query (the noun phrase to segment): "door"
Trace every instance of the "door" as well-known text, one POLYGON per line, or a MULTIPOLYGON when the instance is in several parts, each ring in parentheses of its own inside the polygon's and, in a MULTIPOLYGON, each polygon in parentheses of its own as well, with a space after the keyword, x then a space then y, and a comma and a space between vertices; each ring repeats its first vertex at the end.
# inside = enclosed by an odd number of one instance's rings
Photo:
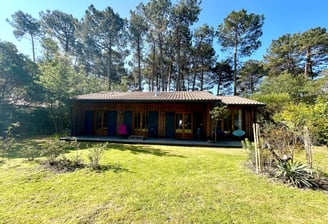
POLYGON ((175 127, 174 123, 175 119, 175 113, 173 112, 166 112, 165 119, 165 137, 168 138, 174 138, 175 132, 174 133, 175 127))
POLYGON ((194 115, 193 124, 194 128, 193 129, 194 135, 194 139, 201 140, 205 138, 204 133, 203 117, 203 113, 199 112, 196 112, 192 115, 194 115))
POLYGON ((175 116, 175 134, 176 138, 191 139, 192 139, 193 135, 193 133, 192 126, 193 128, 192 121, 192 113, 188 112, 184 112, 180 113, 176 113, 175 116))
POLYGON ((132 112, 130 111, 125 111, 123 117, 123 122, 126 126, 128 135, 129 134, 131 134, 132 126, 132 112))
POLYGON ((157 137, 158 129, 158 112, 154 111, 150 112, 149 113, 149 117, 148 132, 148 136, 152 138, 156 138, 157 137))
POLYGON ((107 111, 108 123, 108 136, 116 136, 117 134, 117 112, 115 111, 109 111, 108 113, 107 111))
POLYGON ((94 112, 92 111, 86 111, 85 114, 85 134, 88 135, 93 135, 93 130, 94 126, 93 124, 94 118, 93 116, 94 112))

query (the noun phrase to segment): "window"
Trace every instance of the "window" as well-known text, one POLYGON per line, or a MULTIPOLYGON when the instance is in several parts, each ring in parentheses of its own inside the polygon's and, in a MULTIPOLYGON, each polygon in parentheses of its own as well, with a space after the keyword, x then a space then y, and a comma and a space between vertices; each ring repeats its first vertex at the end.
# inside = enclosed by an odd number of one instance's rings
POLYGON ((134 129, 147 129, 148 127, 149 121, 149 117, 148 113, 144 112, 145 113, 141 112, 134 112, 133 119, 134 119, 133 123, 134 121, 134 129))
POLYGON ((235 110, 234 113, 234 130, 241 130, 242 128, 242 112, 239 108, 239 110, 235 110))
POLYGON ((192 120, 191 113, 176 113, 176 133, 192 133, 192 120))
POLYGON ((240 109, 235 109, 228 111, 225 116, 221 121, 222 122, 221 125, 217 128, 221 128, 221 130, 227 133, 229 133, 235 130, 242 130, 242 110, 240 109))
POLYGON ((99 129, 107 129, 108 123, 108 114, 106 112, 102 111, 98 111, 97 113, 96 111, 96 128, 99 129))

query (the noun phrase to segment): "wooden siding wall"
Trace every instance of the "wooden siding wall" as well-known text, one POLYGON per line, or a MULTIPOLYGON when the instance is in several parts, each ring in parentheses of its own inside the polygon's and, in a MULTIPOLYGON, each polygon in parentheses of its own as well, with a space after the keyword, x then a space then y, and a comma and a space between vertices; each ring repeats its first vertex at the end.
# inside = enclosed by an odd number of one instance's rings
POLYGON ((117 111, 118 116, 117 121, 117 125, 122 124, 123 122, 123 114, 125 111, 134 112, 150 112, 154 111, 158 112, 158 137, 165 137, 165 116, 166 112, 173 112, 177 113, 182 112, 190 112, 192 113, 199 112, 203 114, 204 130, 207 137, 211 132, 211 121, 209 113, 211 109, 211 103, 179 103, 181 104, 173 103, 88 103, 74 102, 72 110, 72 116, 73 128, 72 135, 85 135, 85 118, 86 111, 117 111))
MULTIPOLYGON (((211 103, 183 103, 179 104, 175 103, 90 103, 74 102, 72 109, 72 136, 86 135, 86 129, 85 125, 86 113, 88 111, 117 111, 117 131, 119 126, 119 125, 123 123, 123 115, 125 111, 134 112, 158 112, 158 129, 157 131, 158 137, 165 137, 165 118, 166 112, 183 113, 183 112, 198 113, 203 113, 203 129, 205 137, 212 135, 212 122, 209 113, 211 109, 211 103)), ((256 114, 257 106, 229 106, 227 109, 236 111, 240 109, 242 110, 242 128, 246 133, 245 137, 253 140, 253 134, 252 125, 256 120, 256 114)))

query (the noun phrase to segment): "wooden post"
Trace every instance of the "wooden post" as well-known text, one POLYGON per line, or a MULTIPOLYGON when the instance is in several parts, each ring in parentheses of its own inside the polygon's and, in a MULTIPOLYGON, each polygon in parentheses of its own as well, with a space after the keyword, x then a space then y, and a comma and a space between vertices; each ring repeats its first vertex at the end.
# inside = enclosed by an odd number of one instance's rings
POLYGON ((304 142, 306 153, 307 164, 310 169, 312 169, 312 151, 310 135, 308 127, 304 127, 304 142))
POLYGON ((256 172, 257 174, 260 170, 261 172, 261 164, 260 153, 259 140, 260 142, 259 135, 259 124, 254 123, 253 126, 254 141, 255 159, 256 172))

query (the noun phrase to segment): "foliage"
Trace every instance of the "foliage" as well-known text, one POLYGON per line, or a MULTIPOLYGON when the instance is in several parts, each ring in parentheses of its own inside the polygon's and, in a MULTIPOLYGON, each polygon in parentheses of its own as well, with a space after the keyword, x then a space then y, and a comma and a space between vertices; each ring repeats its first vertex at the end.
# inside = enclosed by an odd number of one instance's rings
POLYGON ((104 153, 104 150, 107 148, 108 144, 109 143, 101 143, 103 144, 98 144, 91 148, 89 150, 88 158, 90 162, 90 168, 94 170, 96 170, 100 168, 100 164, 99 163, 104 153))
POLYGON ((213 122, 213 126, 215 135, 215 141, 214 139, 215 143, 217 139, 217 133, 218 123, 220 120, 225 118, 228 112, 227 107, 226 105, 222 106, 216 106, 210 111, 210 115, 213 122))
POLYGON ((261 42, 259 39, 262 35, 262 28, 264 21, 264 15, 257 15, 253 13, 249 13, 243 8, 240 12, 233 11, 225 18, 223 23, 218 26, 218 31, 217 33, 219 42, 224 50, 233 49, 234 53, 233 63, 234 63, 233 70, 234 68, 234 95, 238 94, 237 93, 237 69, 238 57, 250 56, 253 52, 261 46, 261 42))
POLYGON ((315 105, 308 105, 303 103, 295 104, 289 104, 284 107, 284 110, 279 113, 276 113, 273 117, 275 121, 283 123, 293 131, 301 137, 302 137, 302 132, 305 127, 309 128, 313 142, 320 143, 327 143, 328 141, 327 135, 326 131, 328 130, 327 123, 328 119, 327 114, 328 110, 327 105, 327 101, 319 99, 315 105))
POLYGON ((233 71, 231 66, 229 60, 224 60, 226 61, 221 61, 216 63, 214 67, 212 69, 212 73, 210 77, 211 81, 208 83, 211 84, 214 86, 217 85, 217 91, 216 95, 222 95, 223 92, 229 92, 226 90, 230 87, 232 80, 233 82, 233 71))
POLYGON ((247 138, 245 138, 245 139, 241 141, 242 147, 244 149, 245 149, 249 156, 248 160, 249 159, 254 165, 255 163, 255 156, 254 154, 255 150, 255 146, 253 142, 252 142, 247 138))
POLYGON ((318 143, 323 143, 327 145, 328 145, 328 103, 327 99, 321 98, 319 98, 317 102, 313 108, 312 109, 312 113, 310 118, 311 122, 311 129, 314 136, 318 143))
POLYGON ((257 90, 259 85, 266 73, 262 62, 255 60, 247 60, 243 65, 239 73, 240 73, 239 86, 241 93, 246 96, 249 95, 253 95, 257 90))
POLYGON ((5 133, 5 135, 4 137, 0 136, 0 162, 3 162, 5 158, 9 158, 10 153, 16 149, 15 129, 18 127, 19 127, 19 123, 11 123, 5 133))
POLYGON ((42 25, 43 32, 47 34, 52 38, 55 37, 60 44, 61 44, 63 49, 65 53, 67 53, 72 50, 76 41, 75 38, 75 30, 77 26, 78 21, 73 16, 55 9, 54 11, 47 10, 46 12, 40 12, 41 21, 40 22, 42 25))
POLYGON ((304 126, 308 126, 310 119, 309 119, 311 115, 310 107, 307 105, 303 103, 298 103, 300 104, 289 104, 285 105, 283 111, 279 112, 281 113, 276 113, 273 117, 276 123, 282 123, 285 125, 292 131, 299 135, 301 135, 302 129, 303 131, 304 126))
MULTIPOLYGON (((274 166, 273 161, 274 163, 274 159, 271 153, 267 148, 263 147, 264 145, 264 141, 261 137, 259 145, 260 146, 259 151, 260 149, 260 167, 262 167, 264 171, 271 171, 274 166)), ((247 138, 241 141, 242 147, 247 152, 248 156, 248 160, 254 165, 256 164, 255 157, 255 147, 254 142, 252 142, 247 138)))
POLYGON ((301 102, 305 99, 307 95, 307 91, 305 87, 307 82, 307 79, 303 76, 302 75, 294 76, 292 74, 286 73, 282 73, 284 74, 281 74, 277 77, 268 77, 263 80, 263 82, 260 87, 260 93, 265 95, 268 94, 288 94, 292 102, 301 102))
POLYGON ((96 49, 92 49, 98 54, 92 56, 98 59, 94 62, 99 64, 99 68, 104 69, 97 74, 100 75, 101 74, 106 77, 108 81, 108 89, 111 90, 113 82, 119 80, 119 75, 120 69, 123 69, 124 52, 119 50, 125 46, 127 37, 125 31, 126 21, 120 17, 119 13, 115 13, 111 7, 107 7, 106 9, 102 10, 98 10, 92 5, 90 5, 87 10, 81 24, 80 37, 81 43, 91 46, 96 49))
POLYGON ((0 105, 7 104, 13 104, 18 102, 26 98, 30 85, 32 82, 32 77, 29 65, 29 61, 27 57, 19 53, 15 46, 11 43, 7 42, 0 42, 0 105))
POLYGON ((11 150, 13 145, 13 140, 11 139, 7 139, 9 138, 4 139, 0 138, 0 164, 2 161, 3 163, 6 158, 9 158, 9 154, 11 150))
POLYGON ((316 142, 327 143, 326 106, 327 98, 318 96, 327 96, 327 74, 322 70, 326 67, 327 43, 327 33, 324 27, 313 28, 301 33, 287 34, 272 42, 264 61, 250 60, 243 65, 239 63, 239 58, 250 56, 261 44, 260 39, 265 16, 249 13, 245 10, 231 12, 218 27, 216 34, 223 50, 234 50, 234 59, 227 56, 217 63, 213 43, 213 28, 205 24, 194 26, 201 12, 201 1, 197 0, 172 2, 171 0, 152 0, 145 3, 140 3, 128 19, 124 19, 109 7, 100 10, 91 5, 87 9, 82 19, 75 18, 71 15, 58 10, 41 12, 39 20, 19 10, 12 15, 10 23, 17 38, 27 37, 32 40, 33 60, 19 53, 13 44, 0 41, 0 132, 3 133, 11 123, 20 122, 19 133, 23 136, 39 134, 68 133, 70 124, 70 98, 75 95, 106 90, 123 91, 134 89, 155 91, 190 90, 199 90, 208 89, 214 92, 217 85, 217 95, 226 95, 232 93, 232 87, 240 86, 241 94, 251 95, 266 103, 266 107, 262 107, 263 120, 273 120, 276 112, 286 113, 291 110, 285 105, 303 103, 309 105, 309 112, 306 116, 316 142), (36 37, 40 40, 41 55, 35 60, 34 41, 36 37), (255 88, 262 82, 259 89, 255 88))
POLYGON ((192 52, 194 73, 192 88, 193 91, 197 89, 201 91, 209 87, 205 85, 207 82, 205 74, 211 70, 215 61, 215 51, 213 47, 214 32, 214 28, 205 24, 200 27, 195 29, 194 33, 193 50, 192 52), (199 80, 199 84, 197 86, 195 80, 199 80), (199 78, 197 79, 197 75, 199 78), (198 86, 200 88, 195 87, 198 86))
POLYGON ((302 58, 302 62, 304 70, 304 76, 308 78, 312 78, 316 77, 321 69, 322 64, 324 64, 327 59, 328 47, 328 34, 326 28, 322 27, 318 27, 307 30, 299 35, 299 39, 297 43, 299 48, 297 48, 299 53, 302 58))
POLYGON ((270 76, 278 76, 282 73, 286 72, 295 75, 303 73, 305 78, 311 78, 315 77, 319 74, 323 67, 322 65, 326 63, 326 58, 328 42, 328 34, 325 27, 317 27, 308 30, 302 33, 289 34, 285 34, 276 40, 273 40, 272 43, 264 57, 270 76))
POLYGON ((59 156, 63 156, 65 152, 67 145, 67 143, 66 142, 61 140, 57 137, 56 136, 53 140, 49 141, 47 141, 43 147, 42 152, 42 156, 46 156, 48 161, 50 165, 55 164, 55 163, 59 156))
POLYGON ((279 76, 284 73, 288 73, 293 75, 297 75, 301 73, 301 69, 297 66, 299 62, 297 51, 297 45, 295 35, 289 34, 284 34, 276 40, 272 40, 271 44, 267 51, 266 55, 264 55, 264 60, 266 68, 269 72, 269 76, 279 76))
POLYGON ((21 39, 23 36, 28 35, 31 40, 32 47, 33 61, 34 62, 36 61, 35 52, 35 38, 41 34, 40 25, 38 21, 29 14, 25 13, 20 10, 19 10, 12 15, 12 21, 11 21, 7 19, 7 21, 15 29, 13 33, 17 39, 21 39))
POLYGON ((73 141, 69 143, 66 142, 61 140, 57 137, 56 137, 51 141, 47 141, 44 146, 42 151, 42 155, 47 157, 47 159, 44 164, 46 167, 51 169, 57 172, 70 172, 75 170, 76 169, 83 168, 84 166, 83 161, 79 152, 79 149, 80 145, 77 141, 73 141), (65 157, 65 153, 69 150, 75 151, 75 154, 72 159, 65 157))
POLYGON ((278 164, 276 170, 275 168, 274 173, 275 177, 282 179, 285 182, 292 185, 292 186, 302 188, 304 187, 311 188, 317 187, 316 183, 313 180, 312 172, 311 169, 308 169, 307 166, 298 161, 294 162, 293 161, 290 161, 286 162, 282 162, 278 164))
POLYGON ((273 121, 273 117, 275 113, 278 113, 282 111, 285 105, 291 102, 293 102, 288 94, 289 93, 268 93, 266 94, 255 94, 253 95, 253 99, 263 103, 265 103, 265 107, 261 107, 258 111, 260 116, 259 117, 260 120, 265 121, 273 121))
POLYGON ((134 53, 136 57, 137 69, 138 90, 141 91, 142 89, 142 75, 141 68, 142 54, 142 50, 144 46, 144 42, 145 36, 148 30, 148 27, 145 19, 142 15, 142 13, 144 5, 141 2, 137 7, 135 11, 130 11, 130 21, 128 29, 129 29, 129 41, 130 39, 132 49, 134 49, 134 53))
POLYGON ((188 61, 188 57, 191 53, 191 38, 192 40, 190 29, 193 24, 198 21, 198 17, 201 11, 201 6, 200 8, 201 0, 193 0, 191 1, 180 1, 172 7, 171 16, 170 26, 172 30, 170 34, 172 38, 172 43, 174 47, 174 54, 175 66, 177 67, 176 82, 175 90, 180 91, 185 89, 184 82, 184 76, 188 74, 189 69, 190 65, 187 67, 188 61))
POLYGON ((24 145, 21 150, 22 155, 26 158, 27 158, 28 161, 32 161, 37 157, 40 155, 40 150, 34 146, 32 145, 24 145))
POLYGON ((262 128, 261 133, 264 143, 268 149, 275 153, 275 157, 274 159, 278 162, 284 158, 290 158, 292 161, 296 150, 300 148, 300 142, 299 135, 293 131, 291 130, 286 126, 280 123, 281 124, 266 123, 262 128))

